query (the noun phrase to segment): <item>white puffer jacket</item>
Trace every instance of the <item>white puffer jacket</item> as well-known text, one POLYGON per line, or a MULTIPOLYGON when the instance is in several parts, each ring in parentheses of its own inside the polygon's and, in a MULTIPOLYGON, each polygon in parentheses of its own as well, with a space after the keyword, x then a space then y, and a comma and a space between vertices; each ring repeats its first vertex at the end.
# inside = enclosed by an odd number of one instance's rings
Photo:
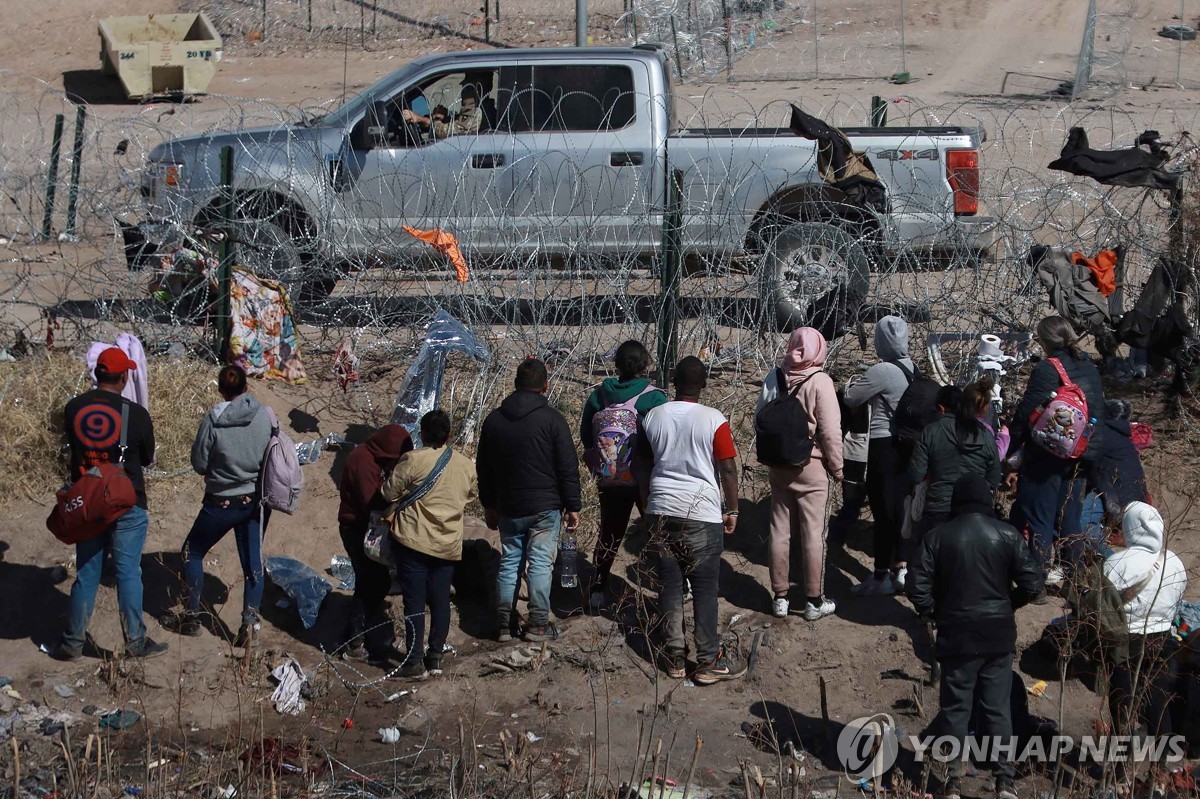
POLYGON ((1187 576, 1184 566, 1176 555, 1165 548, 1163 519, 1156 509, 1144 502, 1131 502, 1126 507, 1122 518, 1125 548, 1106 558, 1103 569, 1105 575, 1115 588, 1122 591, 1150 576, 1142 590, 1124 605, 1129 633, 1141 635, 1170 631, 1186 588, 1187 576))

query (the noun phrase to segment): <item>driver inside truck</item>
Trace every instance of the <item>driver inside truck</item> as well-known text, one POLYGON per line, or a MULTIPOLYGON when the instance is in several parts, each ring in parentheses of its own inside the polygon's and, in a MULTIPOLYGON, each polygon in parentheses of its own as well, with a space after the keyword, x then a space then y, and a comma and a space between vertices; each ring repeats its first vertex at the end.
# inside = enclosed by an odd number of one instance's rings
POLYGON ((447 137, 479 133, 483 117, 479 102, 479 91, 475 84, 467 83, 462 86, 460 96, 459 111, 453 115, 445 107, 440 105, 431 110, 428 116, 419 115, 410 109, 404 109, 403 117, 406 121, 415 123, 429 130, 435 139, 443 139, 447 137))

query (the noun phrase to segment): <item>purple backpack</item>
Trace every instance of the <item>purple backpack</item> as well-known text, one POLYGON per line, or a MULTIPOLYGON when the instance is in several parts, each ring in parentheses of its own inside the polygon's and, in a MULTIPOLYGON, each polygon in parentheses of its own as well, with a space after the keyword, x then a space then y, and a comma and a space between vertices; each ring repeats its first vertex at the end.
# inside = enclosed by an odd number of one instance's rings
POLYGON ((267 508, 293 515, 298 508, 303 485, 303 476, 296 446, 283 430, 274 412, 270 407, 263 405, 272 424, 272 434, 266 450, 260 476, 260 492, 262 504, 267 508))
POLYGON ((645 393, 660 390, 649 384, 643 391, 626 401, 610 405, 597 412, 592 418, 593 439, 591 448, 587 452, 586 461, 600 488, 630 487, 636 484, 632 469, 633 454, 637 436, 638 424, 637 402, 645 393))

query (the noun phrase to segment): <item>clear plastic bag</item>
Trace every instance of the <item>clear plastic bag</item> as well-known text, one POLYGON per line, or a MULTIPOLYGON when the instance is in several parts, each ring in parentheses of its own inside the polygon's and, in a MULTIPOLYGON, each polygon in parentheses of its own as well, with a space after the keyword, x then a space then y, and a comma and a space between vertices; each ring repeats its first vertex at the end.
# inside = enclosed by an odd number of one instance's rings
POLYGON ((391 423, 404 426, 412 437, 415 446, 421 447, 419 420, 426 413, 439 406, 447 355, 452 352, 462 352, 477 361, 486 362, 490 359, 489 352, 473 331, 443 309, 438 308, 428 326, 423 345, 407 371, 390 419, 391 423))
POLYGON ((332 585, 317 572, 305 564, 295 559, 279 556, 267 557, 265 564, 265 570, 272 581, 289 596, 298 609, 304 629, 312 628, 316 623, 320 608, 325 597, 332 589, 332 585))

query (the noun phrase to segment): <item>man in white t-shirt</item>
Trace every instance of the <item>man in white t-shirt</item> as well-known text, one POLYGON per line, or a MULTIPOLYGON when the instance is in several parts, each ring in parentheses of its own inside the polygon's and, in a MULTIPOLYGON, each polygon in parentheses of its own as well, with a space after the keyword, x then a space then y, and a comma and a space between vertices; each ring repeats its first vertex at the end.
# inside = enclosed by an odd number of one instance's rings
POLYGON ((718 632, 718 584, 724 535, 733 534, 738 517, 738 479, 735 447, 728 422, 718 410, 699 404, 699 396, 706 385, 707 371, 700 359, 690 356, 680 360, 674 371, 675 400, 648 411, 641 425, 637 470, 653 544, 658 544, 661 583, 660 610, 664 620, 664 668, 670 677, 684 678, 686 645, 683 622, 683 583, 686 575, 692 587, 695 621, 694 632, 698 668, 691 677, 696 684, 706 685, 743 676, 746 669, 729 658, 720 646, 718 632))

